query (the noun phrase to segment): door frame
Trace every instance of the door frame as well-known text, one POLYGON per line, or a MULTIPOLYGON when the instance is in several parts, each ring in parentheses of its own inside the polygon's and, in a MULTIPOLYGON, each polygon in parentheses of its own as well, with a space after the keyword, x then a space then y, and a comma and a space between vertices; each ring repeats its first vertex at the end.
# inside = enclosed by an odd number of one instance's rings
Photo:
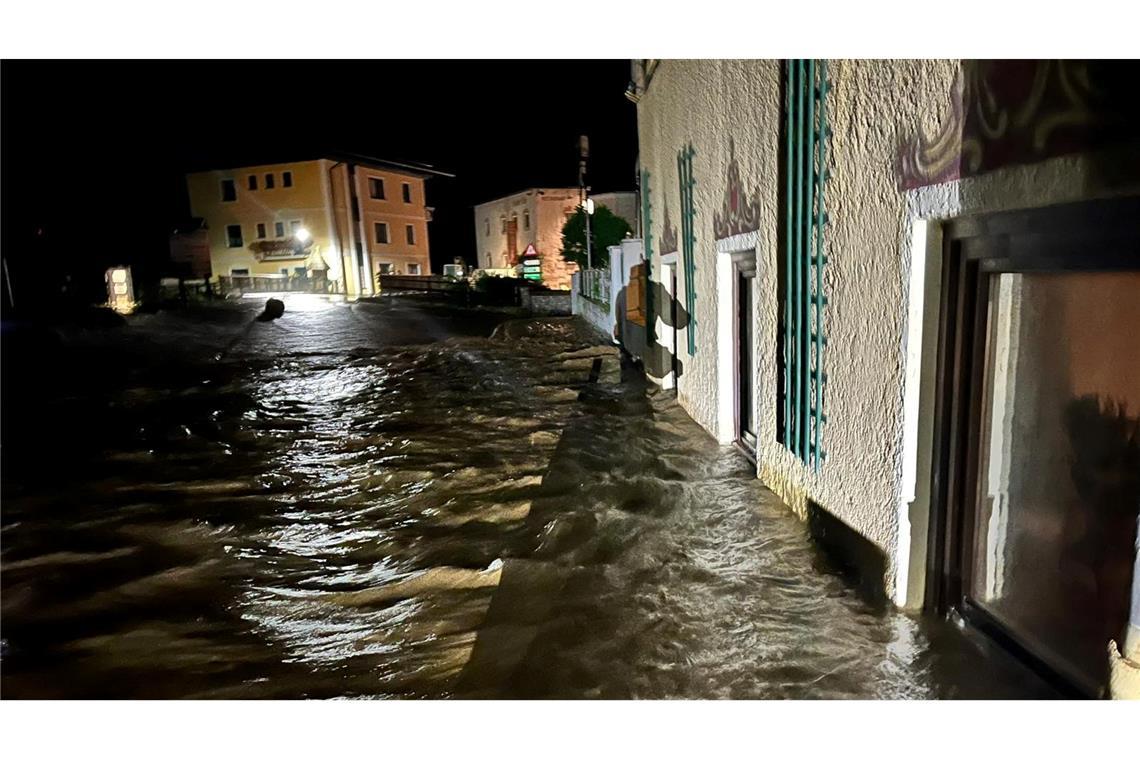
MULTIPOLYGON (((677 311, 679 306, 677 289, 678 285, 678 256, 675 252, 661 256, 660 261, 662 276, 661 282, 663 290, 669 294, 670 304, 671 339, 667 347, 671 353, 671 359, 669 368, 662 380, 662 389, 678 391, 679 387, 679 376, 676 369, 680 366, 680 358, 678 354, 679 341, 677 323, 677 311)), ((661 319, 662 324, 666 324, 662 315, 655 314, 655 319, 661 319)))
POLYGON ((1073 696, 1090 696, 1089 691, 1043 660, 988 613, 968 599, 973 564, 973 544, 986 346, 990 275, 1005 272, 1130 271, 1140 269, 1140 197, 1083 202, 959 218, 944 223, 943 263, 934 418, 934 443, 931 478, 931 515, 927 554, 925 608, 930 612, 959 618, 1005 648, 1060 691, 1073 696))
POLYGON ((759 438, 757 430, 752 431, 754 440, 751 445, 744 439, 741 416, 741 373, 740 358, 741 354, 740 315, 740 282, 742 277, 750 288, 749 297, 750 320, 752 328, 750 344, 747 348, 750 358, 748 371, 751 376, 751 396, 749 401, 753 428, 757 428, 757 396, 756 307, 755 287, 757 272, 754 252, 744 252, 732 255, 732 291, 731 298, 733 322, 732 365, 734 443, 755 465, 759 438))

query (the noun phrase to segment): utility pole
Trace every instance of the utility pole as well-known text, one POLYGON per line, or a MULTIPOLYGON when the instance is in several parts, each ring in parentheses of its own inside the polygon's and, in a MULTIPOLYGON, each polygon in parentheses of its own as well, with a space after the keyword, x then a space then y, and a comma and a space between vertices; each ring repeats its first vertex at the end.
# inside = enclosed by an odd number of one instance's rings
POLYGON ((580 156, 579 169, 580 206, 585 214, 586 230, 587 269, 592 269, 592 252, 591 229, 592 203, 588 198, 588 187, 586 183, 586 169, 589 152, 588 136, 582 134, 579 139, 579 152, 580 156))

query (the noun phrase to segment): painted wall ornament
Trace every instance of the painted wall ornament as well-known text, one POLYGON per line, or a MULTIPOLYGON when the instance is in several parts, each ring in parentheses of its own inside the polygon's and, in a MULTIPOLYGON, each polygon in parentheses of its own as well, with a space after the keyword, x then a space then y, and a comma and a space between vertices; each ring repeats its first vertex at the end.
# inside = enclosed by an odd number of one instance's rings
POLYGON ((896 156, 898 186, 905 190, 981 174, 1007 166, 1032 163, 1067 154, 1090 151, 1137 141, 1136 123, 1140 115, 1131 89, 1140 72, 1134 61, 1014 60, 1010 61, 964 61, 950 88, 948 114, 936 132, 929 136, 919 129, 900 140, 896 156))
POLYGON ((739 166, 735 153, 734 141, 730 136, 729 143, 730 159, 728 167, 727 182, 721 210, 714 213, 713 225, 715 238, 722 239, 744 233, 758 230, 760 226, 760 206, 758 189, 748 196, 741 180, 739 166))
POLYGON ((679 250, 677 232, 670 219, 668 204, 665 204, 661 237, 659 247, 662 254, 674 253, 679 250))

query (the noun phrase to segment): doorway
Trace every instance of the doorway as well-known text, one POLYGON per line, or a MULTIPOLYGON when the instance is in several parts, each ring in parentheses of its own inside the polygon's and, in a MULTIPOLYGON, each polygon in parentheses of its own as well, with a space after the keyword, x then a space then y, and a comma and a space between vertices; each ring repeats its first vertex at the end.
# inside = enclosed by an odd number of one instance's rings
POLYGON ((506 223, 508 261, 507 266, 515 266, 518 262, 518 223, 517 218, 513 218, 506 223))
POLYGON ((955 614, 1016 654, 1059 687, 1071 693, 1098 697, 1107 685, 1107 640, 1120 640, 1127 624, 1140 490, 1140 355, 1134 344, 1140 320, 1140 199, 1083 203, 955 220, 946 225, 936 401, 932 528, 928 556, 927 603, 938 612, 955 614))
POLYGON ((733 305, 734 324, 733 373, 735 393, 735 442, 755 462, 757 441, 755 414, 755 386, 756 374, 755 351, 755 315, 753 285, 756 272, 755 255, 751 253, 733 256, 733 305))
POLYGON ((680 374, 680 360, 678 354, 678 330, 680 306, 677 299, 677 268, 675 256, 666 256, 662 262, 662 284, 668 303, 663 305, 668 319, 661 318, 659 342, 669 353, 668 362, 665 366, 665 375, 662 380, 662 388, 677 390, 680 374))

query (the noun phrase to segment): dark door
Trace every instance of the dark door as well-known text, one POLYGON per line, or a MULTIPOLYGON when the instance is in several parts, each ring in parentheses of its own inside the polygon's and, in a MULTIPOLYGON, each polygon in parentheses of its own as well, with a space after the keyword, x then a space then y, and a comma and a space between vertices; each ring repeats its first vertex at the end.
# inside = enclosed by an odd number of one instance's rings
POLYGON ((517 264, 518 250, 518 224, 517 219, 513 219, 507 222, 507 251, 508 265, 513 266, 517 264))
POLYGON ((756 449, 756 435, 754 413, 755 394, 754 335, 755 317, 753 303, 752 283, 755 272, 753 256, 738 257, 734 263, 735 339, 734 343, 736 400, 736 438, 741 447, 754 456, 756 449))
POLYGON ((1120 639, 1127 623, 1140 488, 1140 355, 1136 349, 1140 312, 1140 202, 1117 202, 1079 204, 955 221, 947 226, 942 309, 941 358, 936 429, 935 515, 930 573, 939 581, 927 590, 942 610, 952 610, 1023 657, 1059 685, 1095 697, 1107 683, 1107 641, 1120 639))

